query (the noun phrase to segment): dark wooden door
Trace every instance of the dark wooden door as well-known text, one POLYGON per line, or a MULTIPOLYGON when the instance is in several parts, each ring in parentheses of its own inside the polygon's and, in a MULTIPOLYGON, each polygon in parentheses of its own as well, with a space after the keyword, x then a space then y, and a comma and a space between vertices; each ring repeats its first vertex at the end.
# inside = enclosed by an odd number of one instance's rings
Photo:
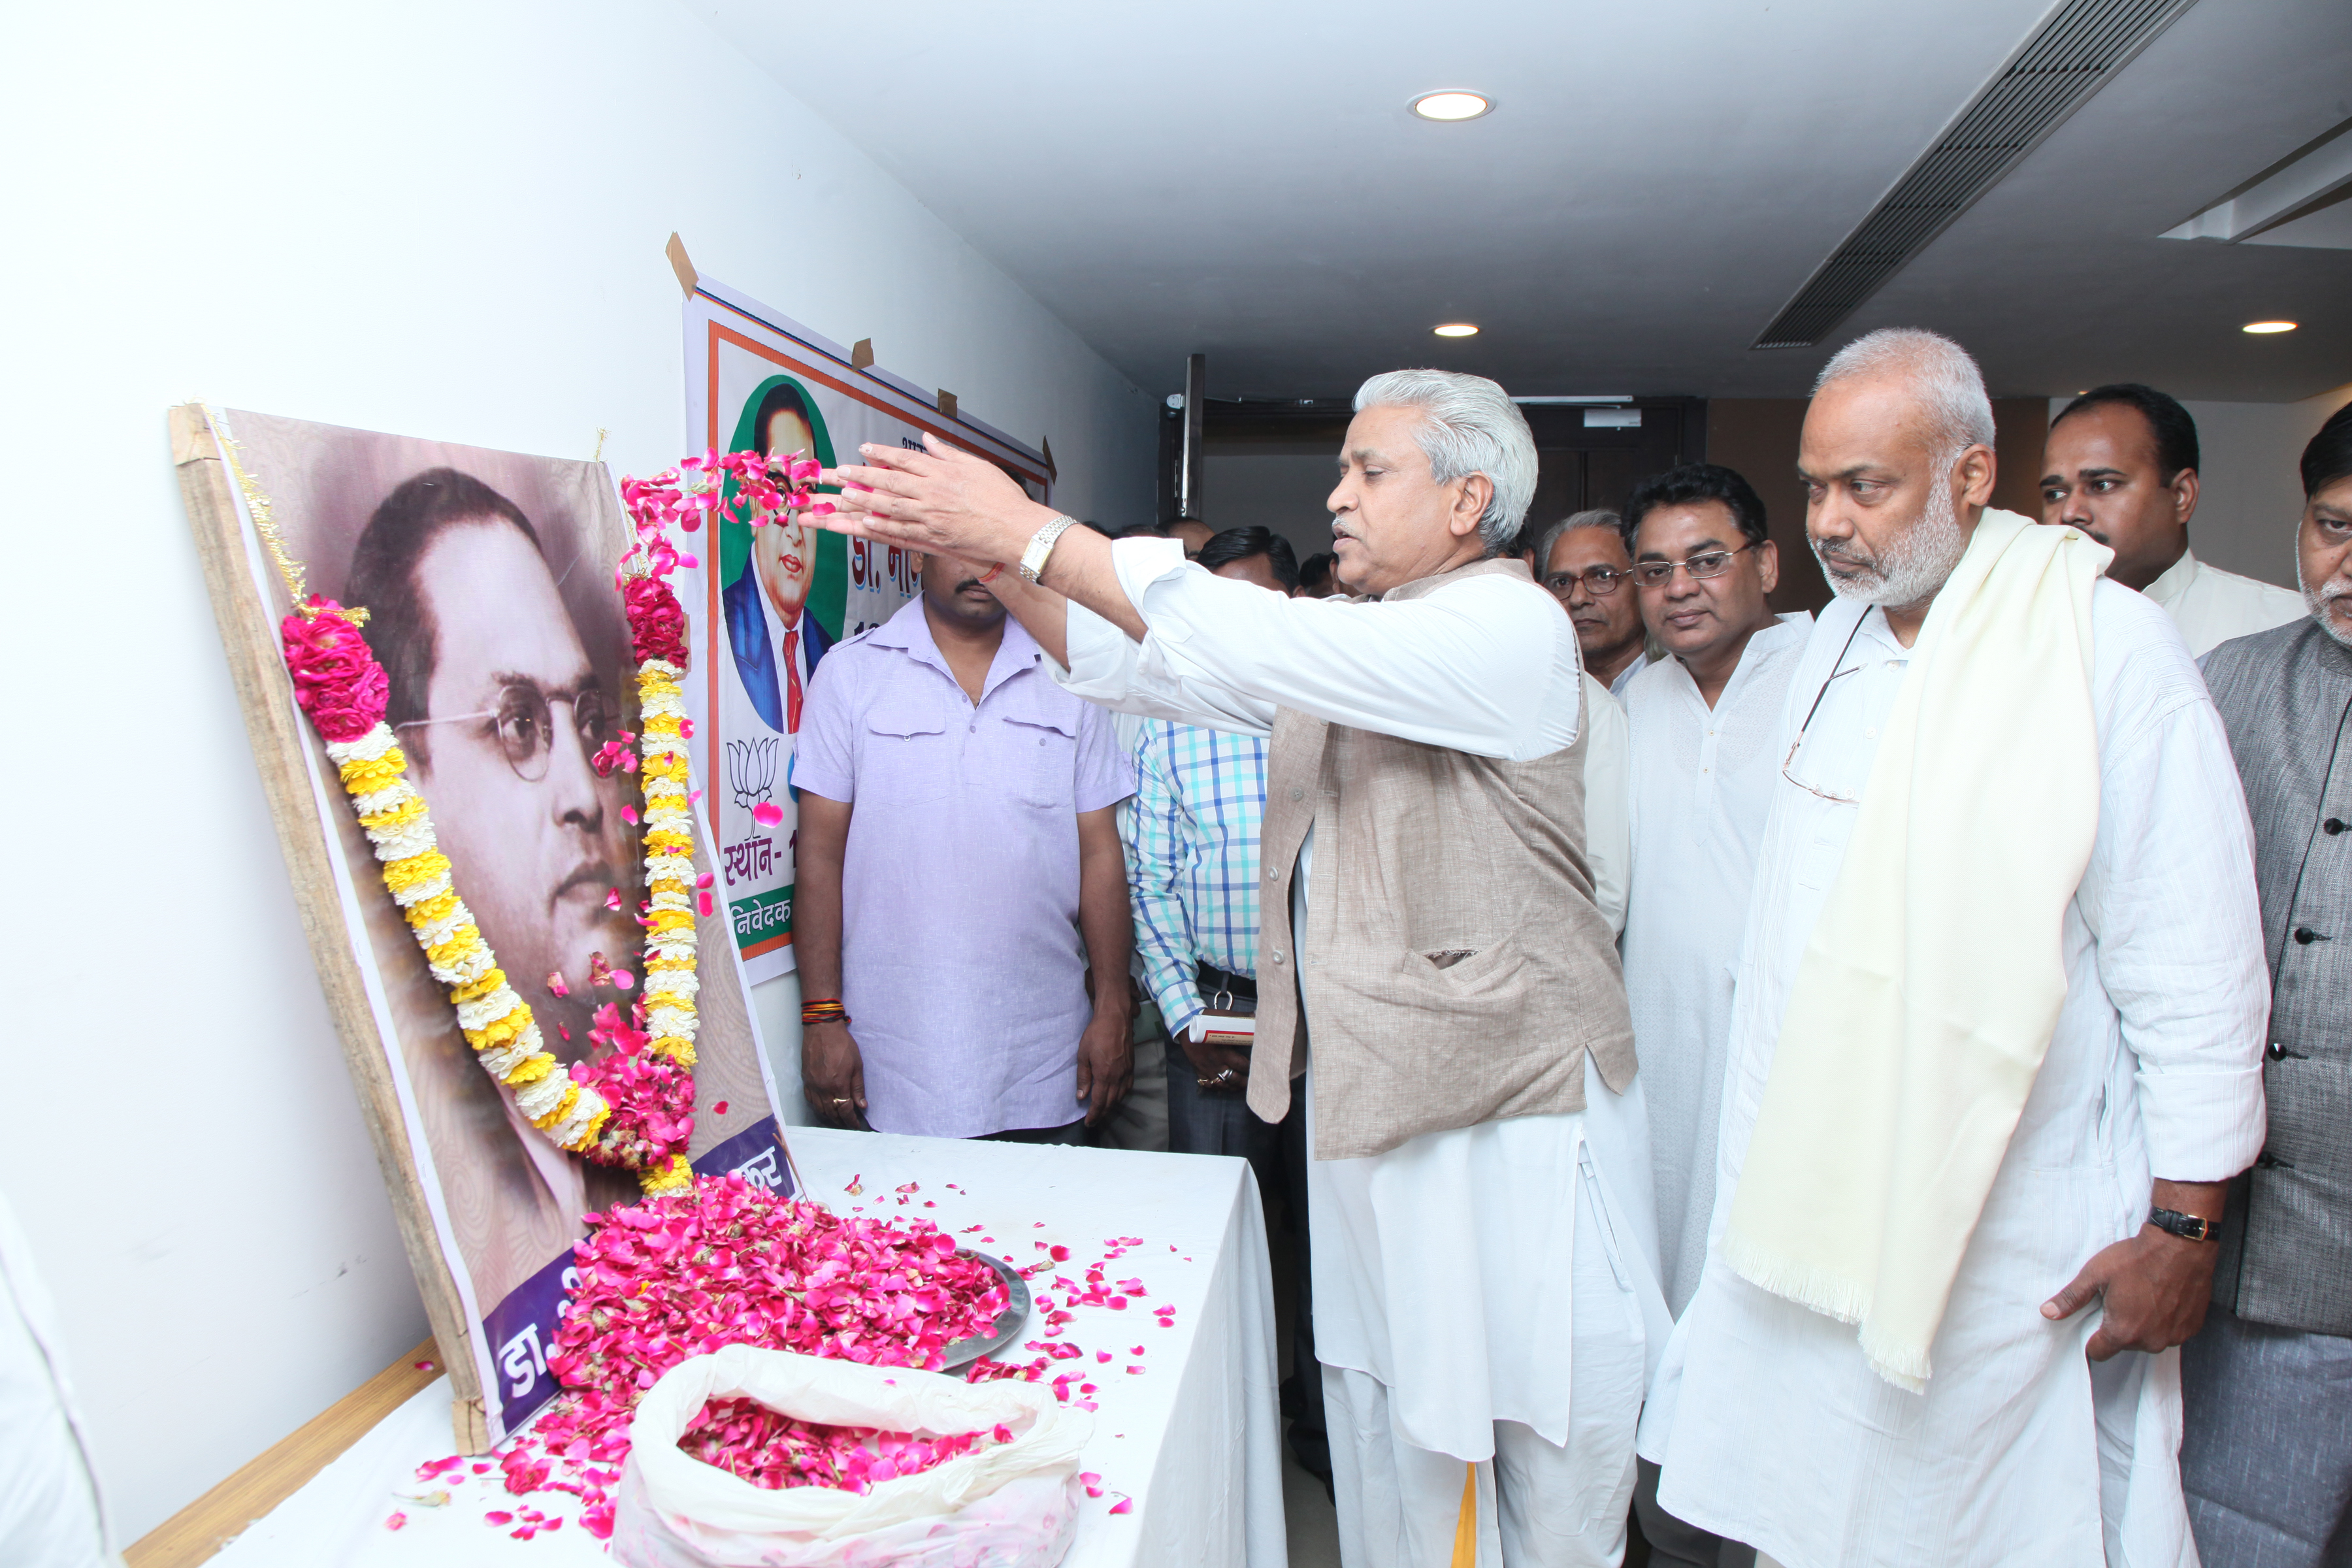
POLYGON ((1605 416, 1622 418, 1627 411, 1639 416, 1639 426, 1587 425, 1587 408, 1575 405, 1536 405, 1524 408, 1538 447, 1539 468, 1537 493, 1527 518, 1531 530, 1546 527, 1576 511, 1593 509, 1620 510, 1633 486, 1654 474, 1704 457, 1705 403, 1696 399, 1643 399, 1626 411, 1611 410, 1605 416))

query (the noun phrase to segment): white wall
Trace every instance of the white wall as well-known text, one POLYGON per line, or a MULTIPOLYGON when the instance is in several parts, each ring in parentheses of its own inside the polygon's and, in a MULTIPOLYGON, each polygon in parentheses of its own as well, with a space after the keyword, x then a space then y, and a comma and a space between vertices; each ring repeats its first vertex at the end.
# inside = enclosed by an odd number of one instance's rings
MULTIPOLYGON (((0 205, 12 218, 0 296, 0 471, 6 472, 15 739, 0 777, 16 848, 5 921, 17 1026, 8 1036, 0 1179, 51 1282, 121 1532, 132 1540, 421 1339, 424 1318, 314 979, 244 738, 168 459, 164 408, 192 396, 318 420, 538 453, 587 456, 602 426, 616 468, 647 473, 677 458, 682 440, 679 294, 660 249, 675 228, 702 268, 844 342, 871 335, 884 363, 1028 442, 1051 437, 1067 506, 1102 517, 1150 515, 1156 426, 1146 398, 810 111, 667 0, 419 0, 392 7, 224 0, 205 6, 12 5, 0 41, 20 67, 1 107, 0 205)), ((762 1014, 793 1021, 788 984, 763 999, 762 1014)), ((796 1056, 796 1024, 770 1050, 796 1056)))
MULTIPOLYGON (((2200 498, 2190 529, 2191 546, 2200 559, 2224 569, 2291 588, 2295 584, 2294 542, 2305 502, 2297 466, 2303 448, 2332 413, 2352 401, 2352 382, 2317 396, 2291 403, 2183 402, 2199 429, 2200 498)), ((2049 405, 2053 420, 2070 399, 2054 398, 2049 405)))

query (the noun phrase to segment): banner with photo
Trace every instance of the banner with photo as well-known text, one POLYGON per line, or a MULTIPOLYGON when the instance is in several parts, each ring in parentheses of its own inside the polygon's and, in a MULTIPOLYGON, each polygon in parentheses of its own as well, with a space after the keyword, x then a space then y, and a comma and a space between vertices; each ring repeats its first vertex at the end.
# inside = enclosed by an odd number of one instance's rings
MULTIPOLYGON (((919 563, 899 549, 854 541, 793 521, 760 527, 725 522, 701 550, 698 567, 677 575, 679 595, 709 633, 696 639, 709 653, 688 686, 727 911, 751 983, 791 971, 797 816, 791 780, 794 744, 808 685, 831 647, 887 620, 919 592, 919 563)), ((1050 458, 954 409, 954 399, 921 390, 783 317, 705 277, 685 302, 688 447, 811 455, 830 468, 867 442, 919 447, 925 431, 996 462, 1041 501, 1049 499, 1050 458)))

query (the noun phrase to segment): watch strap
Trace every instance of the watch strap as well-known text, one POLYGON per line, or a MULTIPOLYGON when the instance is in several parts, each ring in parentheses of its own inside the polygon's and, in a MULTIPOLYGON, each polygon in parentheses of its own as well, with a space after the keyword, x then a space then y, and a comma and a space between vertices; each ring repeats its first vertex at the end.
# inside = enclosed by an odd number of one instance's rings
POLYGON ((1062 534, 1077 521, 1064 514, 1056 517, 1037 531, 1024 551, 1018 565, 1019 575, 1026 582, 1034 584, 1038 582, 1055 545, 1062 534))
POLYGON ((2160 1207, 2151 1207, 2147 1221, 2170 1234, 2193 1242, 2217 1240, 2221 1222, 2160 1207))

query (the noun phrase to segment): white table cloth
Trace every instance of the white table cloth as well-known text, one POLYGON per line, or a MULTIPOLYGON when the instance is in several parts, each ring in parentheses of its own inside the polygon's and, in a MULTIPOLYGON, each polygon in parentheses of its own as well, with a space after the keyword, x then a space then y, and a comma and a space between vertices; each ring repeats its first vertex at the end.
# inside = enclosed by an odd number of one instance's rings
MULTIPOLYGON (((1062 1337, 1085 1348, 1084 1359, 1053 1363, 1052 1373, 1084 1367, 1098 1388, 1096 1430, 1082 1468, 1100 1474, 1104 1497, 1087 1501, 1068 1568, 1148 1568, 1191 1563, 1278 1568, 1286 1562, 1272 1289, 1259 1196, 1244 1160, 921 1138, 797 1128, 787 1134, 809 1193, 844 1215, 929 1219, 950 1232, 985 1226, 958 1241, 1025 1266, 1061 1244, 1070 1259, 1032 1277, 1033 1290, 1048 1290, 1056 1273, 1076 1280, 1117 1237, 1142 1238, 1104 1268, 1109 1280, 1141 1279, 1147 1293, 1122 1310, 1081 1307, 1062 1337), (1160 1327, 1152 1309, 1173 1302, 1173 1325, 1160 1327), (1133 1500, 1130 1513, 1109 1513, 1123 1494, 1133 1500)), ((452 1453, 446 1378, 425 1389, 215 1559, 221 1568, 314 1568, 318 1564, 430 1564, 432 1568, 609 1563, 602 1544, 577 1526, 578 1503, 562 1492, 509 1495, 496 1472, 418 1482, 417 1467, 452 1453), (563 1522, 521 1541, 512 1535, 525 1520, 491 1526, 483 1516, 529 1507, 563 1522), (446 1489, 446 1504, 417 1500, 446 1489)), ((1036 1313, 1003 1357, 1025 1363, 1045 1325, 1036 1313)))

